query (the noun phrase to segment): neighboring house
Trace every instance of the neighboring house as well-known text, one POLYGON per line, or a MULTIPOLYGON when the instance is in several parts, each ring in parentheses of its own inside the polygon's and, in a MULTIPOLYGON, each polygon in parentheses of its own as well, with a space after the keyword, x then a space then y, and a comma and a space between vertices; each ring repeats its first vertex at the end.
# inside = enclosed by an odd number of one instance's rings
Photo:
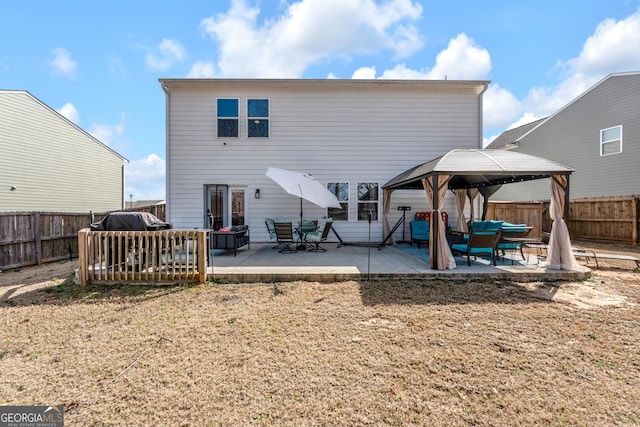
POLYGON ((0 211, 102 212, 124 208, 124 166, 127 160, 26 91, 0 90, 0 211))
POLYGON ((142 200, 134 201, 130 200, 125 203, 125 208, 129 210, 133 209, 144 208, 154 206, 164 205, 166 201, 162 200, 142 200))
MULTIPOLYGON (((334 218, 334 228, 346 242, 367 242, 369 237, 369 209, 372 213, 371 241, 380 242, 382 238, 382 185, 402 171, 439 156, 454 148, 482 148, 482 96, 488 85, 487 81, 426 80, 422 81, 397 80, 279 79, 159 79, 166 94, 167 219, 175 228, 214 227, 244 224, 251 226, 251 240, 265 241, 269 238, 265 224, 265 218, 300 218, 300 200, 288 194, 264 174, 270 166, 310 173, 338 196, 343 208, 323 209, 303 201, 304 218, 310 219, 328 216, 334 218)), ((410 206, 405 231, 414 212, 428 210, 425 192, 400 190, 393 192, 389 217, 391 227, 402 215, 397 206, 410 206)), ((454 198, 450 194, 445 201, 445 210, 455 213, 454 198)), ((394 237, 402 238, 401 227, 394 237)))
POLYGON ((491 142, 485 149, 509 149, 514 148, 520 138, 526 134, 545 120, 547 118, 543 118, 520 126, 515 128, 510 129, 504 132, 491 142))
MULTIPOLYGON (((530 124, 530 129, 514 138, 510 133, 519 129, 507 131, 487 147, 508 149, 545 158, 575 169, 570 179, 570 198, 631 195, 640 193, 640 72, 610 74, 564 107, 546 119, 530 124)), ((525 182, 517 186, 504 186, 490 199, 495 200, 548 200, 550 184, 547 180, 525 182)))

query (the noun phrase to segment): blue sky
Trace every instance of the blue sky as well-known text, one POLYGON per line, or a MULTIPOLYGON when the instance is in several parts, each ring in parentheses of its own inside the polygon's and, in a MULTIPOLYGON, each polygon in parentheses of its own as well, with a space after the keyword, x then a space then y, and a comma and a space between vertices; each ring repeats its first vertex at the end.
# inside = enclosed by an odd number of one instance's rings
POLYGON ((0 28, 0 89, 26 90, 128 159, 125 195, 133 194, 134 200, 163 199, 165 186, 165 99, 157 78, 210 77, 345 78, 480 79, 492 82, 484 97, 484 137, 486 143, 507 129, 552 114, 611 72, 640 71, 640 0, 521 1, 333 0, 183 0, 179 2, 143 2, 112 0, 107 2, 24 0, 3 5, 3 22, 0 28))

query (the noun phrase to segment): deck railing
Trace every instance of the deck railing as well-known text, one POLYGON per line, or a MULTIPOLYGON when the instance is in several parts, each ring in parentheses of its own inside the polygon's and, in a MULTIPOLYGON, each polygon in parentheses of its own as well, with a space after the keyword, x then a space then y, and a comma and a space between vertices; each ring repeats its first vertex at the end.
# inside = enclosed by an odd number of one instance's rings
POLYGON ((190 282, 205 283, 207 278, 207 230, 122 231, 92 231, 88 229, 83 229, 78 232, 79 271, 79 282, 82 287, 88 283, 97 284, 122 283, 185 283, 190 282))

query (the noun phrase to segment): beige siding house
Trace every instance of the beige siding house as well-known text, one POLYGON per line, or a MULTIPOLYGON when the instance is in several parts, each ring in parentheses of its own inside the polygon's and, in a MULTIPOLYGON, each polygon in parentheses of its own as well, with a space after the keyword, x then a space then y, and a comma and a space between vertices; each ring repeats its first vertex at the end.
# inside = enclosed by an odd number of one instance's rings
MULTIPOLYGON (((333 217, 335 229, 345 241, 368 241, 368 209, 373 208, 372 240, 381 241, 382 185, 402 171, 441 155, 454 148, 482 148, 482 96, 488 85, 487 81, 442 81, 253 79, 159 79, 166 95, 167 219, 176 227, 196 228, 225 226, 243 223, 251 226, 251 240, 262 241, 269 239, 264 218, 299 218, 300 200, 286 193, 264 174, 269 166, 308 173, 338 193, 343 208, 336 210, 319 208, 308 202, 303 203, 304 218, 333 217)), ((402 215, 397 206, 412 206, 409 213, 427 209, 426 195, 421 192, 402 190, 393 193, 389 220, 392 225, 402 215)), ((444 206, 451 213, 456 212, 453 198, 448 196, 444 206)), ((399 228, 397 238, 403 237, 399 228)))
MULTIPOLYGON (((551 116, 538 123, 522 135, 507 140, 501 137, 487 147, 508 149, 549 159, 575 169, 570 181, 570 198, 632 195, 640 193, 640 72, 628 72, 609 75, 551 116)), ((517 186, 505 186, 492 196, 492 200, 548 200, 550 183, 546 180, 523 182, 517 186)))
POLYGON ((124 167, 126 159, 84 131, 26 91, 16 91, 0 90, 0 211, 101 212, 123 208, 124 194, 124 167))

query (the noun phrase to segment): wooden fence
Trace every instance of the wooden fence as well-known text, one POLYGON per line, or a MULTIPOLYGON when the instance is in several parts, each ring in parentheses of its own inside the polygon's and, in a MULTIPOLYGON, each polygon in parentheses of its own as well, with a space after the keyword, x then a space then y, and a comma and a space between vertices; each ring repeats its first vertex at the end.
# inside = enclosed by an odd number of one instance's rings
POLYGON ((23 212, 14 212, 12 213, 0 213, 0 268, 4 269, 44 263, 77 256, 78 249, 77 242, 77 232, 81 229, 90 225, 91 219, 89 214, 71 213, 23 212))
MULTIPOLYGON (((567 222, 571 237, 590 240, 618 241, 638 245, 640 237, 640 201, 638 195, 625 196, 571 199, 569 207, 570 215, 567 222)), ((487 219, 502 219, 514 223, 526 223, 534 227, 532 235, 539 236, 540 231, 550 232, 552 223, 549 214, 549 201, 539 202, 489 202, 487 213, 487 219)))
MULTIPOLYGON (((78 233, 81 229, 89 227, 92 222, 100 221, 107 213, 79 213, 25 212, 0 212, 0 269, 9 269, 78 257, 78 233)), ((135 208, 131 211, 149 212, 164 221, 166 216, 166 204, 135 208)))
POLYGON ((202 283, 206 282, 208 253, 207 236, 209 230, 121 231, 92 231, 84 228, 78 233, 79 251, 79 277, 80 286, 84 286, 88 283, 97 284, 122 283, 154 283, 193 282, 202 283))

